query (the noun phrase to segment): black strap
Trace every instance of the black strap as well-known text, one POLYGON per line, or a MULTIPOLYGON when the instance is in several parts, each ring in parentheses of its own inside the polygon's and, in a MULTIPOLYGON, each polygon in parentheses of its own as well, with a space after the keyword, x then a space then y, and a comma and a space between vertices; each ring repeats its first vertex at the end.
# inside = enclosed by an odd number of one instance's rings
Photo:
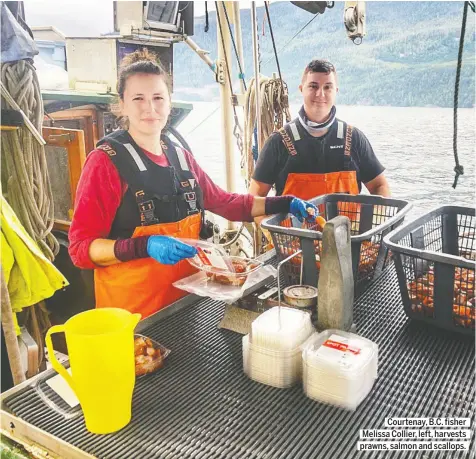
POLYGON ((343 164, 344 171, 348 171, 352 170, 351 168, 352 160, 351 153, 352 139, 352 135, 353 127, 347 123, 345 136, 344 151, 344 166, 343 164))
MULTIPOLYGON (((116 131, 100 141, 97 147, 108 154, 122 177, 128 185, 136 200, 140 214, 141 225, 148 225, 155 224, 160 222, 155 213, 154 199, 166 203, 186 201, 189 215, 200 212, 204 207, 203 194, 191 170, 183 170, 175 146, 166 135, 161 142, 162 148, 169 162, 170 166, 162 168, 165 174, 170 174, 168 178, 172 183, 178 194, 161 195, 148 192, 143 188, 148 178, 149 171, 141 169, 134 158, 124 145, 128 143, 133 147, 145 166, 151 162, 136 143, 127 131, 116 131), (180 182, 180 187, 176 182, 180 182)), ((202 211, 202 221, 205 215, 202 211)))
MULTIPOLYGON (((165 137, 165 142, 162 142, 162 146, 164 153, 167 157, 171 166, 173 167, 181 184, 181 186, 184 191, 180 198, 186 201, 189 207, 189 215, 204 210, 203 198, 203 194, 194 175, 189 169, 185 170, 181 166, 177 151, 177 148, 181 148, 173 144, 168 137, 165 137), (193 182, 195 186, 191 186, 193 182)), ((204 223, 204 212, 202 212, 202 223, 204 223)), ((186 161, 185 155, 183 160, 186 161)))
POLYGON ((296 156, 297 152, 293 141, 284 126, 277 131, 281 135, 283 143, 285 146, 288 152, 291 156, 296 156))
MULTIPOLYGON (((144 182, 143 177, 147 174, 147 170, 141 171, 136 163, 129 153, 124 145, 118 140, 112 138, 104 140, 106 141, 96 147, 106 152, 134 195, 139 209, 140 215, 141 225, 145 226, 158 223, 159 221, 155 215, 155 206, 151 195, 146 192, 143 187, 144 182), (121 148, 122 153, 116 153, 121 148)), ((139 148, 130 136, 127 134, 129 138, 125 138, 126 143, 130 143, 140 156, 139 148)))
MULTIPOLYGON (((129 143, 134 149, 144 164, 144 167, 150 161, 127 131, 117 131, 106 137, 104 141, 109 143, 98 144, 98 148, 103 149, 110 157, 121 175, 134 195, 140 213, 141 225, 145 226, 159 223, 161 221, 156 217, 154 199, 164 202, 171 202, 176 201, 181 198, 180 196, 168 195, 160 195, 147 192, 144 188, 144 184, 148 174, 148 170, 141 171, 138 165, 124 144, 129 143), (123 154, 118 154, 112 149, 111 145, 115 148, 120 150, 123 154)), ((164 167, 164 173, 169 173, 171 181, 176 181, 172 167, 164 167)))

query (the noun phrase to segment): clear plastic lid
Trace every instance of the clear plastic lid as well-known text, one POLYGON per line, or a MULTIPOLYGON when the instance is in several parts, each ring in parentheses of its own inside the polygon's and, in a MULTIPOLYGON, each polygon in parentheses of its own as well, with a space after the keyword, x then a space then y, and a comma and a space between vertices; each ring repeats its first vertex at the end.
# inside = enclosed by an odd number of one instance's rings
POLYGON ((189 239, 179 239, 183 242, 196 247, 198 254, 194 257, 188 259, 189 263, 196 268, 207 273, 210 277, 214 277, 213 280, 220 282, 226 285, 242 285, 250 273, 255 272, 263 266, 263 262, 259 260, 228 255, 222 246, 204 241, 189 239))
POLYGON ((303 361, 313 369, 337 376, 341 375, 347 378, 355 377, 364 372, 370 371, 372 373, 376 373, 376 365, 378 350, 377 344, 367 339, 354 334, 339 330, 331 329, 323 332, 313 334, 303 346, 303 361))
POLYGON ((276 350, 281 351, 288 350, 292 350, 300 346, 313 333, 314 329, 311 322, 311 314, 307 311, 284 307, 275 307, 266 311, 253 321, 252 325, 251 340, 253 345, 271 350, 276 350))
POLYGON ((200 270, 210 272, 214 272, 218 271, 225 272, 234 272, 234 268, 230 257, 222 246, 205 241, 182 238, 177 238, 181 241, 196 248, 199 254, 192 258, 187 258, 191 265, 200 270))

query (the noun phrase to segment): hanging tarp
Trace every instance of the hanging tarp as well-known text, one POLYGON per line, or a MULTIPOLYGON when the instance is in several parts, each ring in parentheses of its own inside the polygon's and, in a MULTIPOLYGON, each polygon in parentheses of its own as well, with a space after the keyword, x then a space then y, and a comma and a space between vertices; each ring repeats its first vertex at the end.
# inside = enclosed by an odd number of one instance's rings
POLYGON ((1 62, 3 63, 21 60, 24 59, 31 58, 40 53, 34 41, 24 29, 19 24, 7 6, 2 1, 0 13, 1 21, 1 62))

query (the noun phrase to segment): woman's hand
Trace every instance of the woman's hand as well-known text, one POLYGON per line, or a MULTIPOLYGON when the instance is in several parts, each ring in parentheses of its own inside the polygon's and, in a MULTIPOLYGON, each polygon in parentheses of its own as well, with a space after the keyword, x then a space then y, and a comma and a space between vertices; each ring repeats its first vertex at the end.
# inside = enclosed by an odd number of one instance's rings
POLYGON ((172 237, 164 236, 150 236, 147 243, 147 251, 148 255, 160 263, 164 264, 173 265, 184 259, 194 257, 197 253, 197 249, 190 245, 184 243, 172 237))

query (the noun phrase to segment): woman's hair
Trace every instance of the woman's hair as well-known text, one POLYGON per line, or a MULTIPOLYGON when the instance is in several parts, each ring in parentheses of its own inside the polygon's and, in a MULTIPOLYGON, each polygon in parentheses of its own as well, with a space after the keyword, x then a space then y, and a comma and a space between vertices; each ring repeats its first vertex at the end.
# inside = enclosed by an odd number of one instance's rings
POLYGON ((169 75, 161 65, 156 55, 151 52, 147 49, 143 48, 127 55, 123 58, 121 62, 117 86, 117 91, 121 100, 123 100, 126 83, 128 78, 133 75, 142 73, 162 76, 165 82, 170 96, 171 90, 171 84, 169 75))

